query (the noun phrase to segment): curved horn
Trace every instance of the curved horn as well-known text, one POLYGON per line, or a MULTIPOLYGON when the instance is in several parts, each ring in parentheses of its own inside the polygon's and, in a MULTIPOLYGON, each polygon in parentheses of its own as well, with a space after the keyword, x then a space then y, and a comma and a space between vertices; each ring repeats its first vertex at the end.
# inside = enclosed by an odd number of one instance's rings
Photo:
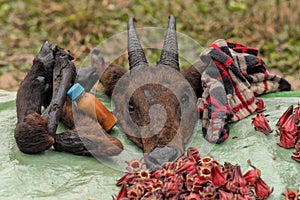
POLYGON ((169 20, 168 29, 166 34, 162 51, 159 64, 166 65, 171 67, 179 71, 178 54, 178 46, 176 32, 176 22, 174 16, 170 15, 169 20))
POLYGON ((134 18, 131 17, 129 20, 128 25, 128 56, 130 68, 130 70, 139 65, 144 66, 148 65, 148 63, 143 50, 139 41, 137 34, 135 30, 134 23, 134 18))

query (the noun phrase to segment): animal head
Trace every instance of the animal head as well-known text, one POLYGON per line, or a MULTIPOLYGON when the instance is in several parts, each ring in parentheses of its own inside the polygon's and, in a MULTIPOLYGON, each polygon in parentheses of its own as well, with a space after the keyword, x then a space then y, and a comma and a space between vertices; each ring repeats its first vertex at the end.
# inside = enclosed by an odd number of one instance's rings
POLYGON ((123 75, 116 85, 112 95, 112 99, 115 104, 115 114, 118 118, 120 127, 127 135, 127 136, 139 146, 143 148, 147 165, 151 168, 169 161, 174 161, 183 154, 185 145, 192 134, 197 119, 196 106, 196 97, 193 90, 190 85, 186 80, 179 72, 178 51, 175 18, 170 15, 168 27, 160 59, 156 66, 149 66, 143 50, 138 38, 134 25, 134 20, 132 17, 128 23, 128 56, 130 68, 130 72, 123 75))

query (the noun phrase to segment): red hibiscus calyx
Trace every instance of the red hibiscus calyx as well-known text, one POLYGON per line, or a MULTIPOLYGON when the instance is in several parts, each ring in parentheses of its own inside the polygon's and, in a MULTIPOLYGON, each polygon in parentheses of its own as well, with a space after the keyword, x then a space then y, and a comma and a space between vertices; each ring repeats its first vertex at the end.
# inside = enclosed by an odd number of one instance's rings
POLYGON ((269 121, 265 118, 269 115, 259 114, 257 114, 256 117, 252 118, 252 123, 254 126, 255 130, 262 132, 267 135, 268 135, 273 131, 270 127, 269 125, 269 121))

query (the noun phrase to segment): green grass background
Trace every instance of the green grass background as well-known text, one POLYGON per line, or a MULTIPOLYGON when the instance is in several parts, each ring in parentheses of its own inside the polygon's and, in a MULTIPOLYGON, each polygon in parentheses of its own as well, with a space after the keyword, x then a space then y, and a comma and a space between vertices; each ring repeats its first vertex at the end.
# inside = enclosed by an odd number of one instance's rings
MULTIPOLYGON (((182 1, 178 0, 170 1, 115 0, 111 1, 107 0, 100 1, 92 0, 49 1, 31 0, 0 0, 0 74, 9 71, 20 71, 25 72, 30 68, 33 57, 38 51, 42 43, 46 40, 50 41, 74 52, 76 58, 75 63, 80 63, 92 49, 106 39, 117 33, 125 31, 128 19, 133 15, 138 21, 138 27, 166 27, 168 15, 173 14, 176 18, 178 31, 191 37, 205 47, 217 39, 222 38, 259 48, 261 56, 270 68, 277 68, 286 75, 294 75, 299 74, 300 62, 300 1, 296 0, 285 1, 281 0, 270 0, 266 1, 252 0, 245 1, 237 0, 208 0, 196 1, 188 0, 182 1)), ((127 62, 127 58, 120 58, 116 62, 121 65, 127 62)))

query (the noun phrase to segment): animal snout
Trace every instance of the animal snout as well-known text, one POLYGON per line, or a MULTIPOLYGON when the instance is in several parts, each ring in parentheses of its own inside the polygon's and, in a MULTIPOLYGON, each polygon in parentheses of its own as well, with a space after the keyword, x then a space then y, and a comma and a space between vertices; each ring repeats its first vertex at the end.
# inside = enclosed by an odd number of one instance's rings
POLYGON ((145 160, 148 168, 152 170, 154 170, 161 166, 163 163, 176 161, 182 154, 179 150, 173 147, 170 147, 166 146, 164 147, 157 147, 152 151, 145 156, 145 160))

